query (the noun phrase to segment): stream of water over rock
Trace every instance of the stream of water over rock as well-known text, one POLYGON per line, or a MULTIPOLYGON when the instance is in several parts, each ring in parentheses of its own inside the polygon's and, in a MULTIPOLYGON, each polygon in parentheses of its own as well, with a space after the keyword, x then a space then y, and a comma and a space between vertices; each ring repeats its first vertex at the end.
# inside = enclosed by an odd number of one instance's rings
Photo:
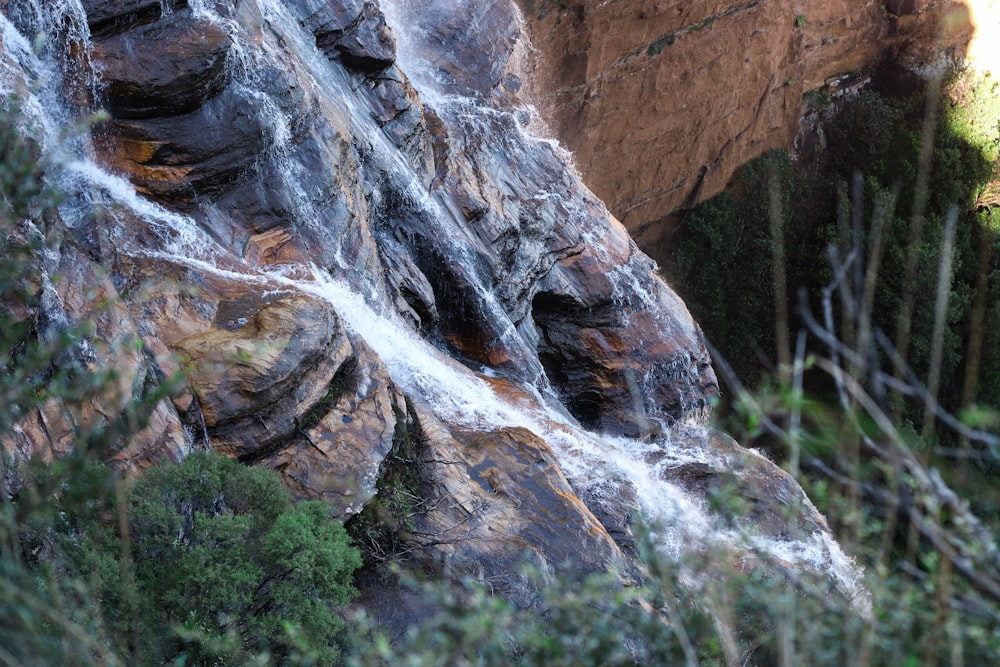
MULTIPOLYGON (((293 490, 332 497, 350 517, 375 493, 374 478, 387 453, 394 418, 385 405, 412 402, 424 434, 450 430, 452 440, 521 429, 551 448, 573 491, 598 515, 635 503, 670 556, 756 553, 831 579, 846 596, 862 600, 861 577, 796 484, 761 456, 737 447, 705 426, 707 398, 715 384, 697 328, 681 302, 599 201, 584 188, 556 146, 525 131, 533 112, 517 96, 518 81, 506 64, 521 36, 514 7, 499 3, 487 10, 465 0, 384 3, 388 29, 367 4, 344 2, 342 8, 369 31, 348 44, 326 2, 246 0, 236 6, 204 0, 118 3, 131 8, 118 23, 98 22, 90 3, 74 0, 12 0, 0 21, 3 43, 1 87, 20 96, 25 128, 51 160, 50 177, 68 195, 58 212, 75 245, 94 249, 148 346, 192 359, 209 358, 219 346, 265 341, 284 336, 264 379, 225 395, 216 376, 195 372, 190 379, 198 420, 185 415, 191 446, 206 446, 284 471, 293 490), (125 85, 96 141, 70 129, 134 72, 119 73, 110 53, 134 31, 184 21, 216 39, 225 53, 224 70, 212 70, 211 95, 172 114, 137 109, 125 85), (797 530, 767 529, 766 520, 722 521, 685 475, 691 471, 729 471, 774 492, 774 505, 798 504, 797 530), (322 485, 302 461, 324 451, 330 462, 345 455, 356 432, 342 430, 379 411, 387 413, 348 490, 336 486, 347 473, 333 462, 322 485), (312 322, 267 324, 262 314, 291 303, 278 319, 319 311, 321 351, 302 349, 300 365, 271 380, 312 322), (326 405, 318 397, 347 357, 363 360, 351 400, 326 405), (307 426, 309 447, 295 440, 305 427, 257 405, 325 405, 321 422, 307 426), (196 140, 224 154, 216 165, 167 121, 210 133, 196 140), (279 399, 245 397, 275 385, 296 385, 279 399), (213 302, 174 289, 178 282, 220 297, 213 302), (229 395, 254 404, 241 413, 227 403, 229 395)), ((501 491, 514 496, 509 534, 545 553, 524 528, 527 487, 510 489, 492 479, 489 493, 473 503, 483 514, 501 491)), ((464 502, 453 478, 440 477, 456 507, 464 502)), ((69 294, 62 296, 67 315, 75 318, 69 294)), ((471 481, 480 480, 479 468, 469 463, 471 481)))

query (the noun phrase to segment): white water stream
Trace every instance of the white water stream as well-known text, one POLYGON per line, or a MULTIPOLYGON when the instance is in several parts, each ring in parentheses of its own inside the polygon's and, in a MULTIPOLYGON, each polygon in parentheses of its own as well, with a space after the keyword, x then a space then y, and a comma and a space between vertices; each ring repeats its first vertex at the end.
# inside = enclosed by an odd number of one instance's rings
MULTIPOLYGON (((127 180, 102 170, 91 158, 85 140, 66 141, 65 128, 74 126, 73 110, 60 98, 60 73, 51 56, 60 49, 54 28, 67 16, 84 42, 86 22, 78 0, 34 0, 40 38, 22 34, 0 14, 3 51, 0 61, 0 89, 21 95, 23 111, 57 166, 59 185, 71 195, 61 211, 69 227, 87 222, 87 209, 95 204, 128 210, 157 230, 162 246, 118 249, 136 256, 155 256, 272 290, 277 283, 327 299, 349 328, 376 350, 399 389, 426 402, 444 422, 485 430, 521 425, 544 438, 555 450, 565 473, 575 487, 600 495, 608 479, 628 480, 635 488, 643 512, 656 527, 663 551, 677 557, 696 544, 701 551, 752 550, 829 575, 860 601, 864 598, 860 574, 828 534, 819 532, 799 540, 764 539, 750 527, 723 527, 707 507, 661 477, 667 467, 696 462, 722 467, 698 446, 672 447, 671 437, 681 437, 688 443, 706 433, 700 424, 684 424, 657 443, 606 437, 583 430, 550 395, 530 342, 521 340, 512 322, 504 333, 505 343, 539 366, 522 387, 534 401, 514 404, 500 398, 483 378, 431 345, 393 310, 375 282, 362 286, 345 278, 353 268, 346 259, 338 267, 312 268, 310 279, 292 279, 282 270, 263 274, 220 245, 190 217, 168 210, 140 196, 127 180), (654 453, 658 463, 647 463, 654 453)), ((278 59, 282 68, 297 67, 296 78, 305 85, 307 102, 339 129, 362 134, 371 141, 372 162, 384 171, 436 234, 454 244, 454 258, 467 257, 471 265, 478 241, 452 213, 453 205, 430 194, 410 165, 388 141, 359 100, 342 68, 328 60, 278 0, 256 0, 270 29, 260 32, 255 45, 242 26, 215 13, 207 0, 192 0, 191 6, 204 17, 222 24, 234 40, 233 85, 246 87, 269 131, 268 148, 260 160, 278 162, 290 188, 305 165, 295 163, 289 122, 279 103, 256 91, 254 77, 261 59, 278 59)), ((406 29, 417 23, 408 19, 406 0, 392 0, 384 8, 398 39, 400 67, 415 81, 423 99, 440 113, 502 114, 485 100, 453 96, 435 87, 439 80, 432 65, 421 60, 406 29)), ((497 321, 509 321, 493 292, 484 284, 478 286, 483 302, 497 321)), ((303 224, 322 224, 305 192, 294 211, 303 224)), ((469 0, 419 3, 419 11, 447 11, 448 5, 469 0)), ((640 280, 623 268, 622 290, 641 290, 640 280)), ((541 141, 526 135, 521 141, 541 141)))

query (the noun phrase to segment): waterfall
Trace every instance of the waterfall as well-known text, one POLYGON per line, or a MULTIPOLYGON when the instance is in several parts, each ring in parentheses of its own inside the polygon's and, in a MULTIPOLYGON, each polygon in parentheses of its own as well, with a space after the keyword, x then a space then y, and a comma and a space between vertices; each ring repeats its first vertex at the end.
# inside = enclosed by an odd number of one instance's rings
MULTIPOLYGON (((609 480, 625 481, 635 489, 642 512, 655 527, 660 545, 672 557, 717 550, 759 553, 830 576, 850 596, 863 600, 862 576, 825 530, 788 538, 762 537, 753 526, 725 526, 702 499, 668 480, 670 470, 688 463, 727 468, 708 444, 712 437, 696 408, 671 424, 645 392, 672 370, 651 369, 631 382, 637 419, 664 422, 657 437, 638 439, 586 430, 572 415, 551 383, 537 350, 538 332, 496 278, 524 261, 516 244, 508 265, 489 263, 490 245, 453 192, 428 187, 429 175, 397 146, 373 118, 371 104, 356 91, 363 84, 324 54, 283 1, 242 2, 242 12, 259 11, 263 24, 252 34, 243 15, 226 14, 215 2, 190 0, 194 15, 221 27, 232 42, 226 64, 228 78, 264 135, 253 169, 271 176, 263 183, 287 194, 287 214, 297 227, 330 244, 322 262, 256 266, 216 231, 234 212, 208 197, 187 208, 173 208, 140 193, 129 180, 98 165, 85 135, 66 142, 63 129, 77 124, 56 61, 59 17, 70 16, 71 39, 87 43, 86 20, 80 1, 16 0, 18 24, 0 13, 3 48, 0 87, 21 96, 25 118, 40 129, 43 148, 57 164, 54 177, 69 196, 61 211, 68 228, 87 224, 87 211, 95 206, 144 221, 157 243, 121 235, 119 251, 137 260, 159 259, 250 285, 253 290, 295 290, 328 301, 351 333, 373 348, 399 390, 426 403, 441 421, 485 432, 518 425, 540 436, 552 447, 575 490, 597 500, 618 490, 609 480), (468 284, 472 312, 493 324, 494 342, 508 359, 500 368, 459 358, 441 339, 418 330, 398 312, 372 252, 352 247, 347 231, 330 223, 335 214, 395 249, 414 226, 457 266, 448 268, 468 284), (316 169, 301 145, 308 140, 323 147, 337 141, 355 151, 363 194, 341 215, 347 195, 327 192, 308 176, 316 169), (497 394, 488 380, 498 374, 514 382, 530 401, 512 401, 497 394), (294 85, 296 108, 274 90, 294 85), (403 212, 410 223, 394 227, 393 216, 403 212), (45 38, 38 49, 32 29, 45 38)), ((479 186, 516 221, 544 217, 550 223, 574 226, 574 253, 590 252, 597 262, 624 257, 606 273, 613 301, 622 306, 624 328, 630 315, 674 307, 686 313, 681 301, 652 275, 652 263, 606 221, 609 216, 563 160, 561 173, 536 182, 529 159, 540 154, 558 162, 558 148, 526 131, 531 111, 514 103, 506 106, 426 58, 435 38, 424 23, 460 10, 474 17, 478 11, 466 0, 443 0, 410 8, 404 0, 391 0, 383 6, 398 43, 397 67, 413 82, 425 107, 441 118, 453 137, 494 136, 507 153, 481 153, 482 172, 500 184, 479 186), (521 164, 503 164, 495 155, 523 157, 521 164)), ((659 322, 657 336, 698 336, 692 321, 659 322)), ((85 86, 92 86, 88 73, 78 72, 85 86)), ((483 27, 474 22, 465 29, 474 34, 483 27)), ((328 168, 348 170, 356 167, 343 163, 328 168)))

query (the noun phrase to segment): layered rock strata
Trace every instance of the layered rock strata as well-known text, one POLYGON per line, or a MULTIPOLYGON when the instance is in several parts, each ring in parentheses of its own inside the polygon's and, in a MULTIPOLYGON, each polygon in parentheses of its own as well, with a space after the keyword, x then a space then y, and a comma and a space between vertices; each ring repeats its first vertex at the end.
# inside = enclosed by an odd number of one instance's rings
MULTIPOLYGON (((51 164, 50 177, 68 196, 47 221, 65 236, 38 274, 72 279, 40 281, 34 289, 50 291, 48 322, 94 322, 92 365, 106 359, 121 365, 122 390, 83 412, 85 420, 113 413, 180 371, 184 389, 157 404, 151 425, 110 456, 116 466, 131 471, 200 446, 277 470, 298 498, 327 498, 340 519, 350 519, 395 490, 410 501, 396 538, 417 561, 489 575, 510 571, 526 552, 543 565, 602 571, 632 547, 628 517, 638 501, 634 485, 622 480, 616 497, 590 491, 619 453, 614 438, 668 453, 668 428, 699 416, 718 389, 698 327, 618 221, 578 180, 554 146, 524 133, 527 115, 508 65, 518 35, 514 6, 497 2, 481 13, 473 3, 433 3, 407 18, 407 63, 399 63, 395 36, 377 3, 330 0, 148 1, 57 3, 11 0, 3 5, 5 35, 42 33, 46 53, 4 44, 3 86, 29 95, 30 126, 44 129, 80 106, 109 112, 71 160, 51 164), (419 71, 422 99, 405 71, 419 71), (48 81, 46 104, 31 95, 48 81)), ((72 446, 79 414, 62 414, 58 405, 37 410, 3 446, 17 457, 55 457, 72 446)), ((761 461, 751 488, 766 489, 769 474, 788 485, 778 468, 761 461)))
POLYGON ((654 252, 669 229, 668 216, 722 191, 738 167, 774 148, 792 150, 806 93, 821 89, 838 76, 867 73, 887 60, 924 64, 963 55, 973 32, 966 4, 958 1, 834 2, 806 3, 789 0, 645 0, 627 3, 592 0, 519 0, 538 56, 531 60, 534 101, 542 107, 555 135, 571 150, 586 182, 621 220, 643 248, 654 252))

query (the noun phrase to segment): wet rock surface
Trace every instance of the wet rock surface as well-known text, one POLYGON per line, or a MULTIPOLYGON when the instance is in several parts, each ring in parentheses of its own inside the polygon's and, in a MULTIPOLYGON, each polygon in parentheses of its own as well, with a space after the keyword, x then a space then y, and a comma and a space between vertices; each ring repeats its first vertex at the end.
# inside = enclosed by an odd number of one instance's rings
POLYGON ((717 462, 714 466, 703 462, 684 463, 666 468, 662 476, 698 496, 708 497, 716 502, 731 505, 723 509, 722 516, 734 525, 746 525, 747 520, 762 534, 781 540, 797 539, 828 529, 826 520, 810 502, 797 482, 786 472, 760 454, 743 448, 731 438, 721 433, 714 433, 705 445, 712 455, 710 459, 717 462))
POLYGON ((170 10, 176 5, 186 4, 185 0, 81 0, 91 30, 96 35, 124 31, 135 24, 154 20, 162 16, 165 8, 170 10))
POLYGON ((227 33, 217 24, 201 19, 191 18, 182 13, 176 13, 152 23, 135 27, 97 42, 92 55, 100 64, 100 79, 103 85, 103 98, 108 109, 119 118, 140 118, 144 116, 182 114, 195 110, 223 90, 226 85, 226 59, 231 42, 227 33))
POLYGON ((527 561, 548 568, 570 567, 577 572, 602 572, 614 565, 625 566, 625 560, 617 544, 573 490, 561 470, 553 450, 538 436, 524 428, 504 428, 486 432, 446 426, 418 405, 416 411, 426 449, 419 461, 424 484, 428 489, 426 503, 429 511, 417 513, 413 542, 435 543, 435 549, 429 552, 439 567, 486 577, 515 572, 527 561))
MULTIPOLYGON (((343 520, 385 503, 395 484, 409 504, 402 539, 416 561, 448 573, 503 574, 529 556, 536 563, 588 573, 624 563, 636 547, 630 527, 639 489, 621 476, 614 478, 614 502, 591 488, 616 451, 606 436, 664 443, 670 426, 698 419, 718 387, 697 325, 623 227, 581 183, 557 147, 526 132, 531 113, 517 98, 518 82, 509 68, 518 32, 513 5, 461 3, 448 21, 435 23, 444 5, 415 8, 418 16, 389 15, 417 29, 394 35, 378 3, 324 0, 169 3, 84 1, 85 16, 56 17, 92 30, 77 71, 110 113, 64 181, 70 192, 60 270, 70 277, 57 310, 72 320, 90 315, 81 285, 95 285, 112 309, 95 315, 95 344, 132 332, 144 350, 115 357, 130 390, 182 371, 184 390, 157 406, 152 424, 114 456, 117 464, 134 470, 200 446, 278 471, 297 498, 327 498, 343 520), (583 439, 592 445, 590 470, 577 464, 583 439), (578 466, 571 479, 562 464, 578 466)), ((62 453, 72 446, 72 427, 58 428, 48 405, 27 418, 8 451, 62 453)), ((751 517, 765 534, 784 534, 765 499, 796 496, 791 481, 747 466, 746 491, 763 508, 751 517)), ((729 472, 694 466, 670 479, 701 496, 729 472)))

